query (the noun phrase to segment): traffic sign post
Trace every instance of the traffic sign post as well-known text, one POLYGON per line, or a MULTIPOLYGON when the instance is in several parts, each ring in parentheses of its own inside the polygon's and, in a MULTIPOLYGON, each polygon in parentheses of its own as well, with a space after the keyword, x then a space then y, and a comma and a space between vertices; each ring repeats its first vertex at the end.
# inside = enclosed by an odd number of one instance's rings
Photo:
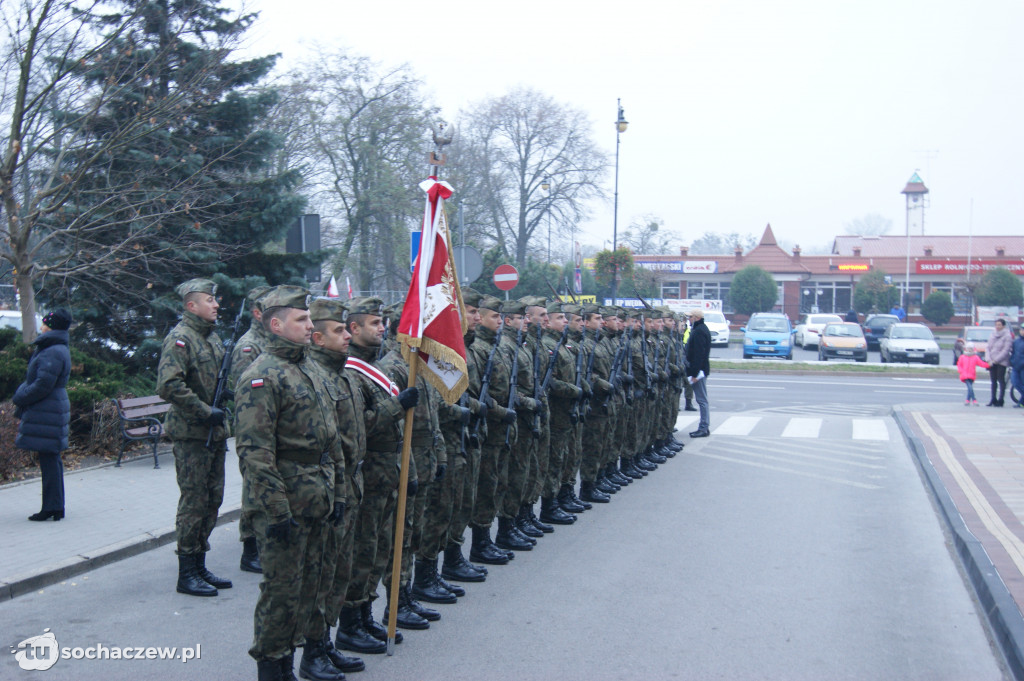
POLYGON ((493 279, 494 284, 498 289, 506 292, 506 301, 509 297, 508 292, 517 286, 519 279, 519 274, 517 269, 511 265, 505 264, 499 266, 494 270, 493 279))

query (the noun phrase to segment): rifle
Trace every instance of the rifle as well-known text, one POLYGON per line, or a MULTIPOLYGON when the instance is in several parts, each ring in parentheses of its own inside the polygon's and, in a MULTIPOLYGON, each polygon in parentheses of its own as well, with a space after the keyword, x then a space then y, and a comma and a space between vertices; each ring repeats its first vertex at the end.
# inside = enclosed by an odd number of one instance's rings
POLYGON ((651 375, 652 371, 647 354, 647 343, 646 320, 645 316, 641 315, 641 351, 643 358, 646 377, 646 391, 648 396, 653 396, 654 392, 651 375))
POLYGON ((384 321, 385 325, 385 331, 380 344, 378 348, 376 360, 379 362, 384 355, 384 350, 389 336, 390 330, 390 322, 386 317, 384 321))
POLYGON ((612 393, 606 396, 601 406, 605 413, 607 413, 609 403, 618 387, 619 377, 623 360, 625 356, 626 334, 624 331, 615 354, 609 376, 609 380, 612 385, 612 393))
MULTIPOLYGON (((600 329, 594 329, 594 345, 588 358, 585 375, 587 383, 591 385, 593 374, 593 368, 596 351, 599 341, 600 329)), ((581 396, 577 403, 577 409, 582 408, 581 417, 584 422, 591 411, 590 403, 591 397, 585 397, 581 396)), ((585 342, 586 338, 584 332, 583 343, 580 348, 585 348, 585 342)))
POLYGON ((632 337, 633 327, 627 328, 627 340, 625 348, 625 358, 628 369, 627 374, 629 387, 626 392, 625 399, 628 405, 633 405, 634 390, 633 388, 634 380, 634 371, 632 359, 632 337))
MULTIPOLYGON (((517 332, 516 344, 513 350, 512 365, 510 377, 509 396, 507 410, 514 410, 516 406, 518 398, 517 386, 518 358, 519 349, 522 345, 522 325, 517 332)), ((514 424, 509 424, 506 431, 505 444, 506 448, 511 448, 510 441, 510 437, 512 430, 514 424)), ((525 319, 522 323, 525 324, 525 319)))
POLYGON ((541 387, 541 394, 546 393, 551 379, 559 350, 566 340, 568 331, 568 325, 567 323, 554 350, 551 354, 551 361, 550 361, 543 381, 541 387))
MULTIPOLYGON (((542 341, 542 336, 543 330, 538 323, 536 345, 534 349, 534 369, 533 373, 534 381, 534 399, 540 404, 542 397, 540 371, 540 352, 543 348, 542 341)), ((540 409, 538 408, 534 415, 532 433, 535 439, 540 439, 542 433, 540 425, 540 409)))
POLYGON ((576 400, 570 413, 570 419, 573 424, 580 422, 581 418, 579 407, 582 399, 583 363, 584 352, 583 339, 582 337, 578 349, 576 363, 576 370, 575 387, 581 390, 581 397, 576 400))
MULTIPOLYGON (((482 377, 480 395, 478 400, 486 406, 488 397, 490 379, 493 368, 495 351, 497 350, 503 328, 503 320, 496 334, 494 344, 489 354, 484 373, 482 377)), ((483 419, 478 418, 476 422, 471 436, 477 442, 479 442, 479 433, 480 425, 483 419)))
MULTIPOLYGON (((228 338, 223 341, 225 352, 218 375, 211 407, 219 408, 224 399, 224 395, 227 390, 226 386, 232 363, 233 350, 239 335, 239 330, 245 310, 245 300, 243 299, 233 324, 231 334, 228 338)), ((211 447, 215 426, 211 426, 206 443, 207 448, 211 447)))
POLYGON ((566 289, 567 293, 569 294, 572 299, 574 303, 578 304, 579 301, 575 294, 570 287, 568 281, 567 276, 564 276, 563 279, 566 289))

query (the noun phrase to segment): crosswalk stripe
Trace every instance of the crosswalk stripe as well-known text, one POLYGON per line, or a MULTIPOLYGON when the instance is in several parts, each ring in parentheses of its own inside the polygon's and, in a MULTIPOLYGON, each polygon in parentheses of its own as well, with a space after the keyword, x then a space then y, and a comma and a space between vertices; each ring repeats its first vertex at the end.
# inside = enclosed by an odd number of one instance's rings
POLYGON ((823 419, 817 418, 793 418, 790 419, 781 436, 785 438, 817 438, 820 431, 823 419))
POLYGON ((699 420, 699 416, 691 413, 683 413, 678 416, 676 423, 676 427, 679 432, 686 432, 689 426, 696 424, 699 420))
POLYGON ((751 417, 731 416, 712 432, 716 435, 748 435, 757 425, 761 420, 762 417, 751 417))
POLYGON ((852 419, 852 439, 857 440, 867 440, 886 441, 890 439, 888 429, 884 420, 880 419, 852 419))

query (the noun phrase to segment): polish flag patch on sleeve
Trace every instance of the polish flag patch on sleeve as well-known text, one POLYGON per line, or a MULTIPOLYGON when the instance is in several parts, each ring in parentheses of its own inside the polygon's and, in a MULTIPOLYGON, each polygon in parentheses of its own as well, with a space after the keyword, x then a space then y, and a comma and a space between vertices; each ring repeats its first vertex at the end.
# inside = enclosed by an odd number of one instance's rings
POLYGON ((251 346, 247 346, 242 348, 242 352, 245 353, 250 353, 253 351, 252 350, 251 346))
POLYGON ((262 388, 264 385, 264 378, 251 379, 251 388, 262 388))
POLYGON ((182 347, 182 348, 186 347, 186 344, 184 340, 179 339, 175 341, 175 345, 178 347, 182 347))

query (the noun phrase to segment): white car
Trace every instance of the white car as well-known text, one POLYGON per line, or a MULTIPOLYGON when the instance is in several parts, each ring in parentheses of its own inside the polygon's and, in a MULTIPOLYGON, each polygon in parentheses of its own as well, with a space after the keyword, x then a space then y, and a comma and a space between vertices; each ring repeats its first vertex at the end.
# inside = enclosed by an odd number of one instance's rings
POLYGON ((939 365, 939 347, 930 329, 923 324, 915 323, 895 323, 889 327, 879 342, 880 348, 881 362, 918 362, 939 365))
MULTIPOLYGON (((0 310, 0 327, 12 328, 21 331, 23 330, 22 315, 19 310, 0 310)), ((36 329, 39 329, 41 322, 41 316, 36 314, 36 329)))
POLYGON ((794 344, 799 345, 805 349, 809 346, 817 346, 819 343, 820 333, 828 323, 842 322, 844 318, 835 314, 804 314, 800 319, 795 328, 794 344))
POLYGON ((728 346, 730 334, 729 322, 721 312, 709 311, 705 311, 704 316, 705 324, 710 332, 713 346, 719 345, 724 346, 728 346))

